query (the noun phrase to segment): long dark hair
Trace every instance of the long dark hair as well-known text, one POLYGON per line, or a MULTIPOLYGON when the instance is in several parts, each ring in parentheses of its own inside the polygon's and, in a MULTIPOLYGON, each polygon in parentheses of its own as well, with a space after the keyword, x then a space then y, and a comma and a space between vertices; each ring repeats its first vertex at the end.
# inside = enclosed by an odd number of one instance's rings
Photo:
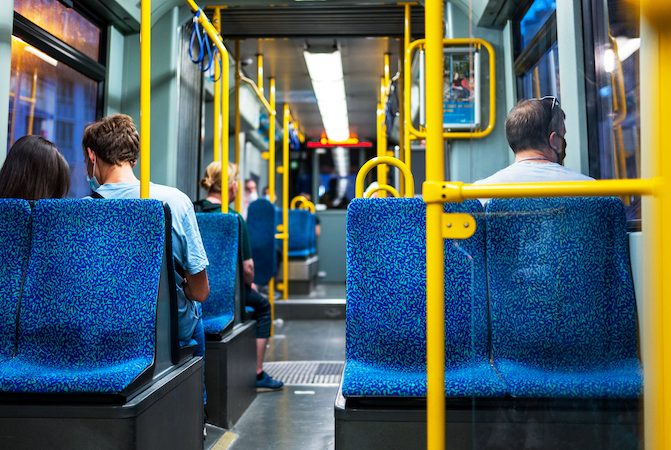
POLYGON ((70 182, 70 170, 66 161, 53 143, 39 136, 31 135, 23 137, 16 141, 9 151, 6 159, 0 171, 0 198, 20 198, 30 200, 36 200, 44 198, 61 198, 66 196, 69 190, 70 182))

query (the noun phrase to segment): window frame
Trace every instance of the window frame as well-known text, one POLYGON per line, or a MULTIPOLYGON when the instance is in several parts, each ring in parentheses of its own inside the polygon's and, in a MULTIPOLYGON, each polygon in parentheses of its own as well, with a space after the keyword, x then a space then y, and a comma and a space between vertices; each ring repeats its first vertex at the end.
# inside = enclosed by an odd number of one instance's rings
POLYGON ((14 11, 13 16, 13 35, 97 83, 96 110, 96 119, 100 119, 103 115, 105 110, 105 94, 107 70, 106 66, 107 58, 107 47, 109 27, 91 15, 75 0, 73 9, 93 24, 100 29, 99 56, 97 61, 48 32, 24 16, 14 11))

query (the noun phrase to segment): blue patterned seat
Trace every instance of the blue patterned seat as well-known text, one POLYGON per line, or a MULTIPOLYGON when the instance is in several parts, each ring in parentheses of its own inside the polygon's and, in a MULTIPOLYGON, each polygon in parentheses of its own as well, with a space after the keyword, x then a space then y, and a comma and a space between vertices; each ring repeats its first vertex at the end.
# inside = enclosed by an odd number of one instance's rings
POLYGON ((37 203, 33 212, 33 234, 31 252, 22 297, 18 325, 18 344, 16 357, 0 364, 0 392, 11 393, 122 394, 134 389, 154 363, 155 349, 157 296, 165 238, 164 210, 160 202, 151 200, 42 200, 37 203))
POLYGON ((29 256, 30 247, 31 209, 28 201, 13 199, 0 199, 0 278, 2 282, 0 286, 0 362, 12 357, 16 346, 16 324, 21 287, 29 256))
MULTIPOLYGON (((346 322, 346 361, 341 392, 347 397, 426 397, 426 296, 425 203, 420 199, 389 199, 356 199, 350 203, 347 215, 347 299, 346 322)), ((504 394, 504 386, 489 362, 486 286, 485 275, 483 214, 480 202, 469 202, 462 205, 446 205, 447 212, 475 212, 479 226, 474 236, 466 241, 445 241, 446 396, 455 398, 500 396, 504 394)))
MULTIPOLYGON (((306 257, 311 254, 312 240, 310 224, 312 215, 309 211, 296 209, 294 209, 289 211, 289 257, 306 257)), ((312 234, 314 231, 314 226, 312 229, 312 234)))
POLYGON ((500 372, 511 395, 519 397, 546 398, 637 398, 642 392, 642 377, 637 348, 637 318, 623 204, 616 198, 566 198, 562 199, 527 199, 493 200, 487 206, 487 251, 492 323, 492 352, 495 365, 500 372))
POLYGON ((239 233, 239 222, 237 214, 205 213, 198 213, 196 216, 206 252, 210 263, 208 270, 208 277, 210 285, 210 294, 206 302, 202 303, 204 329, 206 334, 220 335, 224 332, 233 324, 235 311, 236 283, 236 273, 238 265, 239 233))
POLYGON ((248 209, 247 222, 255 272, 254 283, 261 285, 266 285, 275 274, 277 270, 276 245, 275 238, 276 230, 277 210, 275 206, 266 199, 258 199, 250 204, 248 209))

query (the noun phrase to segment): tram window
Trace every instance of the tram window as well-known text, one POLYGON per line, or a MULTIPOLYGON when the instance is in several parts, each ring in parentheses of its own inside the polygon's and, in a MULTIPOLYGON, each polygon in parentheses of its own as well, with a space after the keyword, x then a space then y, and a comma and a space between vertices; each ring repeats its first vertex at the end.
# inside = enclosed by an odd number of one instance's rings
POLYGON ((535 0, 531 5, 520 21, 519 25, 521 42, 520 43, 522 49, 529 45, 534 38, 556 10, 556 0, 535 0))
POLYGON ((101 29, 96 26, 72 8, 67 8, 57 0, 14 0, 14 11, 25 17, 46 31, 95 60, 99 60, 101 29))
POLYGON ((373 157, 373 152, 366 149, 358 149, 337 147, 329 149, 319 149, 316 153, 319 171, 318 190, 317 194, 319 204, 324 205, 328 209, 346 209, 348 204, 355 196, 356 176, 361 166, 369 159, 373 157))
MULTIPOLYGON (((639 28, 640 18, 626 7, 627 0, 606 0, 592 3, 586 13, 591 15, 591 20, 586 21, 585 28, 589 27, 591 31, 591 48, 586 49, 586 70, 597 83, 587 83, 588 106, 590 110, 588 116, 588 126, 590 130, 590 173, 594 178, 612 179, 640 178, 640 65, 639 58, 640 36, 639 28)), ((631 226, 641 220, 640 197, 623 198, 631 226)))
POLYGON ((56 0, 16 0, 12 41, 8 133, 7 149, 19 138, 27 134, 40 135, 54 142, 64 155, 71 168, 71 184, 69 196, 82 197, 90 193, 86 177, 86 170, 81 148, 81 138, 85 125, 99 118, 102 105, 102 93, 101 84, 105 76, 105 68, 99 63, 102 29, 74 10, 66 8, 56 0))
POLYGON ((515 72, 517 77, 518 97, 520 99, 548 96, 554 96, 559 97, 559 70, 556 17, 556 1, 550 0, 535 0, 530 5, 528 9, 521 14, 515 22, 515 41, 516 47, 515 72))

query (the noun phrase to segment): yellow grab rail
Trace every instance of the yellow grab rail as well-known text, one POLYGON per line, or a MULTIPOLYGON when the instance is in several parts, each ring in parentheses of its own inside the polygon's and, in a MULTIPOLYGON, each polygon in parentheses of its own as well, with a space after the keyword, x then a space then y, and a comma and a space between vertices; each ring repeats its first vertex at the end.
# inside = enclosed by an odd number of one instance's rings
MULTIPOLYGON (((486 128, 480 130, 464 132, 448 131, 442 133, 443 139, 475 139, 485 137, 492 133, 496 123, 496 65, 495 52, 493 46, 488 42, 482 39, 476 38, 458 38, 454 39, 442 39, 442 46, 460 46, 469 45, 477 48, 484 47, 487 51, 489 55, 489 78, 490 82, 489 103, 489 111, 488 124, 486 128)), ((409 117, 406 123, 407 133, 411 139, 427 139, 427 130, 417 130, 413 125, 409 117)), ((413 51, 420 47, 427 47, 427 39, 420 39, 412 42, 406 50, 405 59, 409 67, 413 51)), ((442 90, 438 98, 442 101, 442 90)), ((405 109, 410 111, 410 104, 405 109)), ((442 114, 441 116, 441 130, 442 128, 442 114)), ((427 65, 429 64, 427 55, 427 65)), ((428 97, 426 100, 428 106, 428 97)))
POLYGON ((140 96, 140 197, 144 199, 149 198, 150 164, 150 158, 151 152, 150 148, 151 140, 150 138, 151 126, 150 114, 151 110, 151 0, 141 0, 141 7, 140 53, 140 77, 141 81, 140 96))
POLYGON ((671 281, 668 276, 671 271, 671 241, 668 237, 668 231, 671 226, 671 162, 668 151, 666 124, 671 120, 671 86, 668 81, 671 76, 671 3, 667 1, 651 0, 640 0, 641 10, 647 21, 657 29, 658 40, 654 39, 655 33, 646 33, 647 44, 656 50, 653 58, 658 59, 657 66, 648 66, 649 72, 646 85, 651 86, 649 94, 651 105, 650 117, 654 133, 652 158, 646 158, 647 176, 660 177, 661 181, 657 195, 651 199, 643 199, 643 233, 646 238, 648 278, 644 284, 645 302, 644 330, 642 347, 642 355, 644 371, 644 422, 645 434, 644 441, 647 449, 668 449, 671 445, 671 389, 668 382, 671 377, 671 311, 671 281))
POLYGON ((253 80, 250 79, 241 74, 240 75, 240 81, 245 83, 250 86, 261 103, 268 113, 274 116, 275 114, 274 108, 264 96, 264 94, 253 80))
MULTIPOLYGON (((387 143, 385 125, 385 121, 384 104, 380 103, 377 108, 376 114, 377 138, 377 157, 387 156, 387 143)), ((377 170, 377 180, 380 185, 387 185, 388 170, 385 165, 380 165, 377 170)), ((381 90, 381 95, 383 95, 382 88, 381 90)))
POLYGON ((298 195, 293 198, 290 203, 290 209, 306 209, 310 211, 313 215, 316 211, 314 203, 309 200, 304 196, 298 195))
MULTIPOLYGON (((240 168, 241 149, 240 146, 241 122, 240 101, 240 74, 241 70, 240 51, 240 40, 235 40, 235 60, 236 66, 235 71, 234 92, 235 96, 234 115, 235 113, 234 132, 234 160, 236 165, 240 168)), ((242 212, 242 195, 243 191, 242 180, 238 178, 237 182, 238 186, 234 207, 235 211, 242 212)))
POLYGON ((414 197, 414 178, 407 165, 398 159, 390 156, 383 156, 373 158, 365 163, 358 172, 356 179, 356 198, 362 198, 364 193, 364 186, 366 175, 375 167, 381 164, 391 165, 400 170, 403 176, 405 188, 405 193, 406 197, 414 197))
MULTIPOLYGON (((213 140, 213 161, 221 161, 221 146, 222 132, 221 128, 222 124, 221 105, 222 90, 220 81, 221 75, 221 69, 219 61, 217 56, 217 61, 213 61, 214 69, 214 94, 213 107, 214 111, 213 116, 213 131, 214 135, 213 140)), ((219 35, 220 32, 220 25, 221 19, 220 8, 215 8, 214 10, 213 25, 219 35)), ((222 176, 225 169, 222 163, 222 176)), ((224 185, 222 177, 222 194, 224 185)))
MULTIPOLYGON (((442 225, 443 203, 426 203, 426 285, 427 301, 426 308, 427 354, 427 443, 429 450, 443 450, 445 446, 445 402, 444 379, 445 366, 444 301, 444 243, 441 229, 442 225)), ((426 123, 427 127, 425 161, 427 182, 440 182, 444 180, 443 111, 443 17, 443 0, 428 0, 425 4, 426 66, 426 123)))
POLYGON ((540 197, 593 196, 653 195, 654 195, 662 181, 658 179, 628 179, 623 180, 568 181, 564 182, 536 182, 501 184, 466 184, 459 182, 428 181, 423 184, 423 197, 426 203, 460 202, 469 199, 540 197))
MULTIPOLYGON (((206 15, 193 0, 185 0, 193 12, 202 11, 198 15, 197 19, 211 40, 217 48, 221 58, 221 82, 222 90, 224 95, 221 95, 221 109, 220 113, 222 117, 221 124, 221 151, 226 159, 223 159, 221 171, 222 179, 221 193, 222 197, 221 212, 228 212, 228 144, 229 96, 229 54, 216 28, 211 24, 206 15)), ((218 102, 215 99, 215 114, 218 102)), ((215 115, 215 123, 217 122, 216 113, 215 115)), ((215 134, 215 142, 218 138, 215 134)), ((217 158, 216 152, 213 158, 217 158)), ((217 84, 215 81, 215 91, 217 84)))
POLYGON ((396 198, 401 198, 401 196, 397 190, 392 186, 386 184, 384 185, 379 185, 372 188, 369 187, 363 194, 363 198, 371 198, 374 193, 378 192, 383 191, 390 194, 396 198))
POLYGON ((268 173, 269 199, 271 203, 275 203, 276 199, 276 195, 275 184, 276 180, 275 176, 276 172, 275 141, 275 97, 276 93, 275 88, 275 78, 270 78, 269 82, 270 98, 269 128, 268 147, 268 152, 267 157, 269 162, 268 173))
POLYGON ((289 259, 288 255, 289 249, 289 178, 290 171, 289 166, 289 130, 291 117, 288 104, 285 103, 283 109, 283 120, 282 165, 277 171, 282 174, 282 225, 278 227, 279 234, 276 238, 282 239, 282 282, 278 287, 282 292, 282 296, 283 300, 288 300, 288 265, 289 259))

